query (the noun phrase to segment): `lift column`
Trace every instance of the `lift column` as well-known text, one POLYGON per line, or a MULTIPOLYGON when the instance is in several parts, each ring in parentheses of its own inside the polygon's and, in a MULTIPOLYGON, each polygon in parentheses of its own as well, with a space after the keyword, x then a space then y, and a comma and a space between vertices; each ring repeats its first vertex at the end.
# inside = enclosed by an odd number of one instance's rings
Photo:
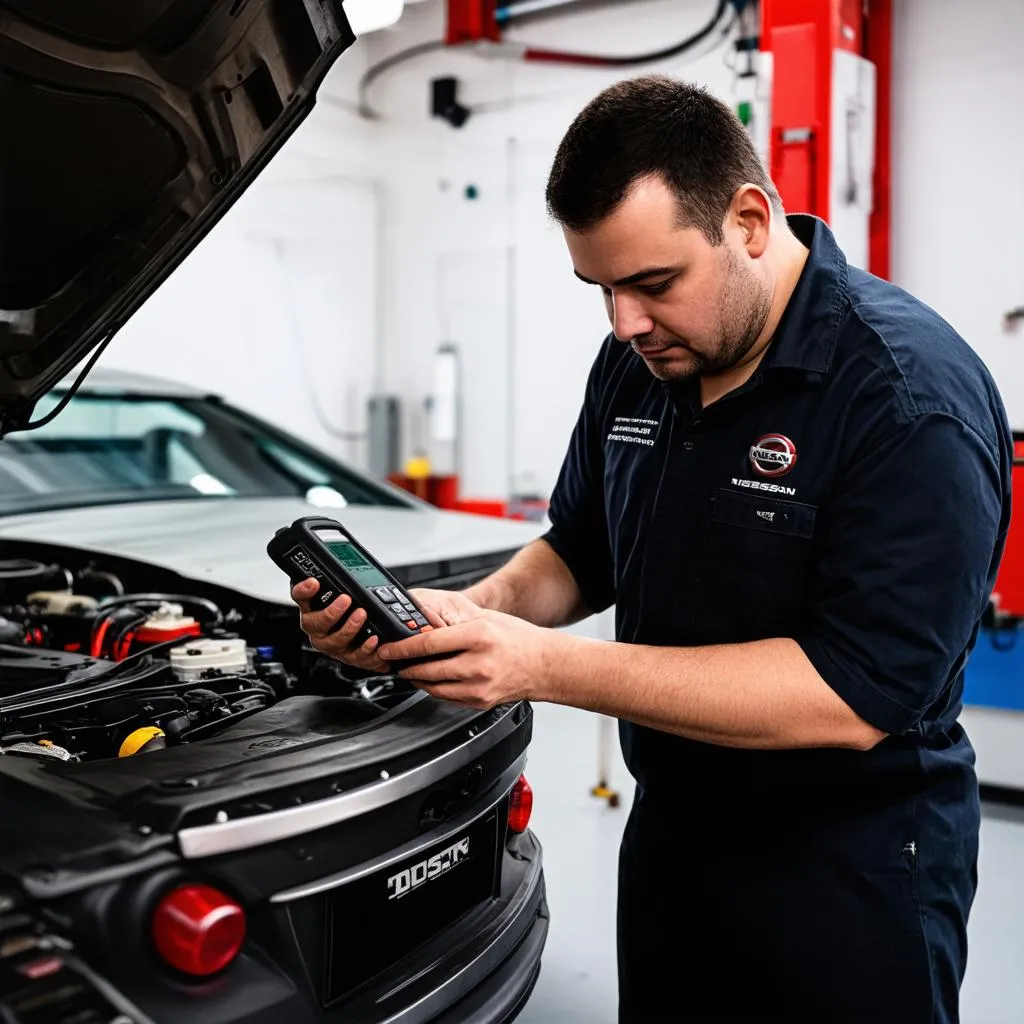
POLYGON ((890 275, 890 172, 891 0, 762 0, 760 45, 770 71, 770 170, 788 212, 812 213, 829 223, 851 263, 887 279, 890 275))

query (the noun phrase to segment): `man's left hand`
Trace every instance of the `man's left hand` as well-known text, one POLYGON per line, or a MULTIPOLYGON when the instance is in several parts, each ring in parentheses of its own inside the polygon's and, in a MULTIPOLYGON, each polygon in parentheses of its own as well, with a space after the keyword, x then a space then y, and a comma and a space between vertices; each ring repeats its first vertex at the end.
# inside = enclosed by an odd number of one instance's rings
POLYGON ((450 656, 402 669, 398 675, 434 696, 478 709, 485 709, 522 700, 539 700, 556 660, 555 650, 560 636, 557 631, 535 626, 517 617, 474 607, 473 616, 456 624, 382 646, 379 655, 389 662, 439 655, 450 656))

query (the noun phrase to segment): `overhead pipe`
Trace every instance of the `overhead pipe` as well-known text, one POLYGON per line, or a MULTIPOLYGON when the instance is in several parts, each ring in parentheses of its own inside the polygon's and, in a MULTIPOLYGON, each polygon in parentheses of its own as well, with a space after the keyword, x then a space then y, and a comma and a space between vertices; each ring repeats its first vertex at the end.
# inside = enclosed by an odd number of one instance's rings
POLYGON ((620 56, 552 50, 530 46, 525 47, 522 53, 522 59, 529 62, 565 64, 594 67, 630 67, 667 60, 680 55, 698 46, 722 24, 724 16, 731 6, 737 16, 750 0, 718 0, 715 10, 703 27, 679 43, 656 51, 620 56))
POLYGON ((511 0, 511 2, 499 3, 496 10, 496 17, 499 25, 505 27, 509 25, 531 22, 539 17, 572 13, 585 9, 596 9, 617 6, 621 7, 623 0, 511 0))
POLYGON ((524 15, 528 8, 533 16, 558 10, 579 9, 585 4, 599 3, 603 0, 516 0, 496 7, 493 0, 448 0, 448 19, 444 38, 419 44, 390 56, 369 68, 359 81, 360 113, 367 118, 377 118, 367 99, 370 84, 388 70, 403 63, 449 47, 472 47, 477 55, 525 62, 570 65, 581 67, 620 68, 637 66, 671 59, 696 48, 717 30, 727 31, 732 25, 725 20, 726 11, 732 10, 735 21, 754 0, 717 0, 714 10, 704 26, 677 44, 656 51, 621 56, 546 49, 521 42, 510 42, 502 39, 502 25, 498 18, 498 10, 524 15))

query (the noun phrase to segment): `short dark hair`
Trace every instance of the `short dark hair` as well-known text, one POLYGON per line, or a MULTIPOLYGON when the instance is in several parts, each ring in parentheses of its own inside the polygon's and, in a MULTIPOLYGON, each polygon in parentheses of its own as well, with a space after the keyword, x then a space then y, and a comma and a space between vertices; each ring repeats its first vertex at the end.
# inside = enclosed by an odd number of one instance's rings
POLYGON ((748 182, 763 188, 778 213, 783 213, 781 201, 744 125, 730 108, 703 88, 662 75, 647 75, 618 82, 597 95, 577 116, 558 147, 545 192, 549 212, 559 223, 573 231, 587 231, 613 212, 638 180, 658 174, 678 197, 682 224, 699 228, 713 246, 723 242, 722 224, 735 191, 748 182))

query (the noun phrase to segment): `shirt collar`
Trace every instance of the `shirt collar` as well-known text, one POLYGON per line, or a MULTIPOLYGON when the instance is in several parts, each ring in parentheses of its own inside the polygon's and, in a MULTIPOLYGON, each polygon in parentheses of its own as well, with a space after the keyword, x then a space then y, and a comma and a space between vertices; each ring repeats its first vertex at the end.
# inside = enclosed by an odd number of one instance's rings
POLYGON ((798 369, 818 374, 827 373, 836 347, 839 323, 848 301, 848 269, 847 262, 833 234, 823 220, 810 215, 799 214, 787 216, 788 225, 801 242, 809 248, 809 255, 761 365, 762 370, 769 371, 781 368, 798 369))

